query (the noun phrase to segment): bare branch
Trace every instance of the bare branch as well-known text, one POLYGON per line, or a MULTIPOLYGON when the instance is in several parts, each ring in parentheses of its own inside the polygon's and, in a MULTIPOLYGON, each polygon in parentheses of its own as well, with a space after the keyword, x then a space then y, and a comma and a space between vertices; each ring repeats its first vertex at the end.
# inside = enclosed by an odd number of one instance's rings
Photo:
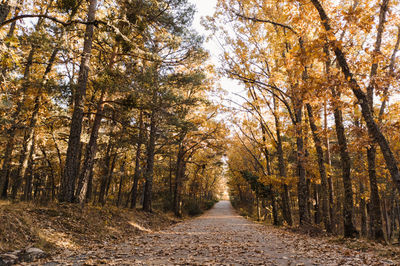
POLYGON ((41 18, 48 19, 52 21, 63 25, 64 26, 68 26, 74 24, 82 24, 87 25, 92 24, 96 26, 98 26, 98 24, 102 24, 106 25, 108 24, 102 21, 96 20, 88 22, 79 20, 62 21, 54 17, 44 14, 24 14, 22 15, 16 16, 1 23, 0 22, 0 27, 2 27, 15 21, 26 18, 41 18))
POLYGON ((248 20, 255 22, 267 23, 271 24, 275 26, 281 27, 285 29, 287 29, 296 35, 299 35, 292 27, 287 25, 270 20, 266 19, 261 19, 254 17, 249 17, 242 14, 234 10, 231 11, 238 17, 243 19, 248 20))

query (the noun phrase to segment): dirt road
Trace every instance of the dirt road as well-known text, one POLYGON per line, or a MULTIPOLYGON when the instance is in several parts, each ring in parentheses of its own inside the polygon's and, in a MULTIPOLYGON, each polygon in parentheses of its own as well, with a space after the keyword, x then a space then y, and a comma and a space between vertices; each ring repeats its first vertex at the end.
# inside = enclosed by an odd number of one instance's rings
POLYGON ((390 265, 394 263, 388 260, 381 260, 370 253, 363 253, 352 250, 321 240, 254 223, 236 214, 229 201, 222 201, 216 204, 214 208, 197 218, 181 223, 159 232, 149 232, 126 243, 101 249, 77 256, 55 260, 49 265, 58 265, 55 263, 82 265, 100 264, 117 265, 339 265, 390 265))

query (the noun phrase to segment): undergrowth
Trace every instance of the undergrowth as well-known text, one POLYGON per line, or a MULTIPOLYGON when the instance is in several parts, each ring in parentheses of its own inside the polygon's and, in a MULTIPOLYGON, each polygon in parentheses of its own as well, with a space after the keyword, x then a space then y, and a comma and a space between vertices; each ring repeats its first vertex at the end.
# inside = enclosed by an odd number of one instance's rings
POLYGON ((113 206, 108 206, 102 207, 89 205, 83 208, 76 204, 50 204, 46 206, 42 206, 29 203, 12 203, 5 201, 0 201, 0 253, 33 246, 40 248, 48 252, 53 253, 65 248, 70 249, 82 249, 106 243, 115 242, 140 234, 142 231, 157 230, 179 221, 171 215, 159 212, 148 213, 138 210, 119 209, 113 206))

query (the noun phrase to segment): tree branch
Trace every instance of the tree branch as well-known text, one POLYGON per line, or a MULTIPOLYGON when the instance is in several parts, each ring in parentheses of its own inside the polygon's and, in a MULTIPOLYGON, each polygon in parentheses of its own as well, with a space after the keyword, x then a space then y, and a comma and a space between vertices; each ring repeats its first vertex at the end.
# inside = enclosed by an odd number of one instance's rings
POLYGON ((74 24, 81 24, 88 25, 92 24, 96 26, 97 28, 98 24, 102 24, 106 25, 108 24, 104 22, 99 20, 96 20, 89 22, 78 20, 62 21, 54 17, 44 14, 24 14, 22 15, 16 16, 1 23, 0 22, 0 27, 2 27, 15 21, 26 18, 41 18, 48 19, 52 21, 63 25, 64 26, 68 26, 74 24))

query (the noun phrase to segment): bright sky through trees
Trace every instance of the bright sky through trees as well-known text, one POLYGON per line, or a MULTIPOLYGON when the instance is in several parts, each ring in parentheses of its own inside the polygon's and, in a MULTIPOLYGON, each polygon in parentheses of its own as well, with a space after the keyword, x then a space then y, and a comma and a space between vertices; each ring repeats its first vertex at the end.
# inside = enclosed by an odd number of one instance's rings
MULTIPOLYGON (((188 0, 196 6, 196 11, 193 23, 193 27, 203 36, 208 37, 210 33, 206 31, 203 25, 201 25, 201 20, 208 16, 213 16, 217 2, 216 0, 188 0)), ((224 96, 224 105, 232 106, 232 102, 226 100, 228 99, 242 104, 243 100, 241 98, 234 95, 236 93, 241 94, 245 93, 244 89, 237 81, 224 77, 220 77, 216 85, 216 86, 220 85, 228 94, 224 96)), ((213 64, 219 68, 221 64, 219 58, 223 52, 222 48, 220 44, 215 37, 210 38, 205 42, 204 46, 210 53, 210 59, 213 64)))

